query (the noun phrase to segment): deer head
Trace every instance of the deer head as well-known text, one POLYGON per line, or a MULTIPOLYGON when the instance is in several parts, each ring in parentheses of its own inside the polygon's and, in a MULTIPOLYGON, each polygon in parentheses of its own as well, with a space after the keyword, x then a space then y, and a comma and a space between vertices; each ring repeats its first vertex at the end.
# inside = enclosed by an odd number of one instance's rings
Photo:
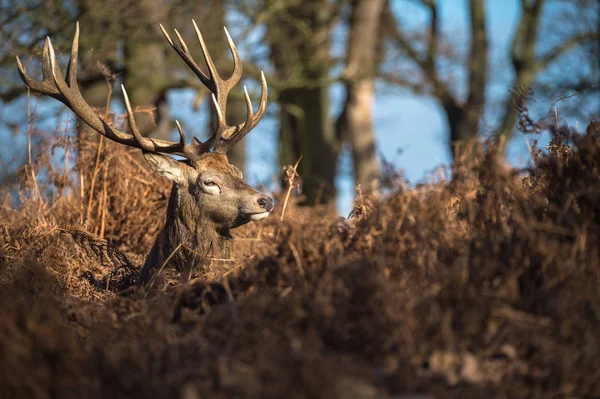
MULTIPOLYGON (((125 88, 121 86, 127 113, 130 133, 120 131, 111 126, 98 116, 83 98, 77 83, 77 64, 79 33, 79 24, 77 24, 65 79, 56 60, 56 56, 51 41, 47 39, 43 50, 42 65, 43 76, 41 82, 29 77, 17 56, 18 71, 23 81, 32 89, 55 98, 64 104, 95 131, 111 140, 132 147, 141 149, 144 157, 155 172, 169 179, 174 183, 165 226, 146 262, 144 269, 154 267, 164 259, 177 244, 194 247, 188 249, 193 252, 196 247, 208 248, 211 240, 215 241, 211 231, 225 239, 229 238, 229 230, 254 220, 264 219, 273 208, 272 198, 260 193, 244 182, 241 172, 228 162, 226 153, 258 124, 265 112, 267 103, 267 86, 264 74, 261 73, 261 95, 259 108, 255 114, 249 95, 244 86, 244 92, 247 111, 245 122, 232 126, 227 125, 225 118, 228 94, 241 78, 242 66, 237 50, 227 30, 225 32, 234 63, 233 72, 229 78, 223 79, 218 73, 196 23, 192 21, 208 70, 208 75, 203 72, 193 58, 186 44, 176 29, 177 42, 173 41, 161 24, 161 29, 168 42, 205 86, 210 90, 217 115, 217 124, 212 136, 203 142, 194 137, 189 145, 181 125, 176 121, 180 141, 174 142, 143 137, 137 127, 135 119, 125 88), (182 156, 185 160, 175 160, 172 155, 182 156)), ((179 255, 176 264, 190 263, 185 255, 179 255)))
POLYGON ((156 173, 172 180, 177 187, 178 202, 187 204, 190 219, 201 217, 208 219, 221 231, 240 226, 249 222, 261 220, 268 216, 273 207, 273 203, 271 198, 259 192, 244 182, 241 171, 233 165, 229 164, 225 154, 213 153, 208 153, 193 161, 177 161, 172 158, 160 154, 144 153, 145 158, 156 173))

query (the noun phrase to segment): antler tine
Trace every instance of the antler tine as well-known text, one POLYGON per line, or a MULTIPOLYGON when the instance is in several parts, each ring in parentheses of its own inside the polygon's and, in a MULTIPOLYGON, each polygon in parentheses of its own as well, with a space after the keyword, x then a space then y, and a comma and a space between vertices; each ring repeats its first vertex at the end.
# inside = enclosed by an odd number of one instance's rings
POLYGON ((69 62, 67 68, 67 75, 68 83, 70 87, 77 87, 77 69, 78 57, 79 35, 79 23, 77 20, 76 24, 76 28, 73 41, 72 43, 72 47, 69 62))
POLYGON ((254 117, 253 122, 252 129, 259 123, 263 116, 266 110, 268 99, 268 89, 266 79, 263 71, 261 71, 261 96, 258 110, 254 117))
MULTIPOLYGON (((216 98, 214 94, 211 95, 211 100, 216 109, 217 117, 217 128, 212 136, 204 142, 200 141, 195 137, 192 138, 192 144, 191 146, 196 153, 201 154, 205 153, 210 151, 220 139, 223 133, 229 128, 226 124, 223 116, 217 102, 216 98)), ((180 129, 180 134, 184 134, 183 133, 180 129)))
POLYGON ((64 103, 64 98, 58 89, 54 84, 51 74, 51 70, 49 58, 49 49, 50 39, 47 37, 43 48, 42 61, 42 81, 37 81, 29 76, 23 66, 19 57, 16 57, 18 71, 19 75, 26 85, 32 89, 39 92, 50 96, 64 103))
POLYGON ((240 80, 242 73, 242 65, 235 45, 226 28, 224 28, 228 44, 233 57, 234 65, 232 73, 230 77, 226 79, 223 79, 218 72, 206 45, 202 35, 195 21, 192 20, 193 26, 201 47, 202 54, 208 67, 210 83, 209 85, 205 84, 216 96, 217 102, 223 116, 226 117, 227 98, 230 91, 240 80))
POLYGON ((135 121, 135 117, 130 103, 128 95, 124 86, 121 85, 122 92, 126 108, 128 119, 128 123, 133 136, 135 140, 139 147, 145 151, 150 152, 155 152, 155 148, 149 141, 145 141, 139 130, 135 121))
POLYGON ((254 116, 253 107, 246 86, 244 86, 244 94, 246 106, 246 119, 240 129, 236 131, 231 135, 229 139, 224 140, 218 143, 215 148, 215 152, 221 153, 225 153, 237 143, 244 136, 251 130, 252 122, 254 116))
POLYGON ((234 87, 238 83, 241 78, 243 70, 242 64, 236 47, 226 27, 224 29, 228 43, 233 59, 234 64, 233 69, 231 76, 227 79, 230 87, 234 87))
POLYGON ((214 93, 211 97, 212 102, 215 108, 217 115, 217 127, 214 134, 204 143, 208 144, 212 147, 217 144, 223 135, 223 134, 228 128, 227 123, 226 125, 225 115, 220 107, 217 99, 214 93))
MULTIPOLYGON (((50 40, 49 41, 49 47, 50 61, 51 71, 54 83, 63 96, 68 100, 72 106, 75 99, 73 95, 70 99, 67 93, 71 92, 75 92, 73 87, 69 87, 66 82, 64 78, 61 70, 59 65, 57 64, 55 51, 50 40)), ((74 88, 77 89, 77 87, 74 88)))
POLYGON ((214 87, 215 88, 210 90, 218 96, 219 88, 220 90, 219 84, 222 80, 219 75, 215 65, 208 51, 207 47, 205 43, 202 35, 195 21, 192 18, 192 23, 199 42, 201 47, 202 53, 208 68, 209 72, 209 77, 214 87))
POLYGON ((179 42, 179 46, 172 40, 170 36, 164 28, 162 24, 159 24, 161 30, 166 39, 174 50, 175 50, 180 57, 188 66, 207 88, 210 84, 210 80, 208 76, 202 71, 193 58, 187 46, 181 36, 176 29, 175 32, 179 42))
MULTIPOLYGON (((142 136, 137 126, 128 95, 123 84, 121 87, 128 117, 128 123, 133 136, 139 148, 147 152, 159 153, 166 152, 164 148, 157 146, 155 141, 151 139, 142 136)), ((176 120, 175 122, 180 136, 179 143, 170 143, 169 153, 183 156, 191 160, 197 159, 198 156, 210 150, 210 147, 204 148, 207 146, 190 145, 186 144, 186 140, 185 135, 180 123, 176 120)))
POLYGON ((268 95, 268 89, 266 79, 263 72, 261 70, 261 95, 259 107, 256 113, 253 112, 253 107, 245 85, 244 87, 244 92, 246 103, 247 112, 246 121, 242 124, 238 125, 234 128, 233 132, 228 138, 217 143, 215 148, 215 152, 226 153, 234 146, 258 124, 264 115, 266 110, 268 95))
POLYGON ((179 133, 180 135, 180 145, 185 146, 186 144, 186 140, 184 132, 178 120, 175 120, 176 125, 179 133))
POLYGON ((66 105, 89 126, 100 134, 118 143, 152 152, 179 155, 192 160, 201 155, 196 145, 187 145, 180 124, 178 128, 180 133, 180 142, 174 142, 143 137, 136 126, 133 114, 126 91, 123 88, 129 123, 132 135, 113 128, 97 115, 82 96, 77 83, 77 63, 79 39, 79 24, 77 24, 72 45, 66 80, 57 62, 55 52, 50 39, 46 39, 43 51, 42 64, 42 80, 38 81, 28 76, 19 58, 17 56, 17 65, 20 76, 27 86, 34 90, 52 97, 66 105))
POLYGON ((242 65, 236 46, 225 26, 224 29, 229 48, 232 55, 234 64, 232 73, 229 78, 224 79, 220 76, 209 52, 200 30, 194 20, 192 20, 193 26, 201 47, 202 53, 209 71, 209 77, 213 84, 214 90, 211 87, 211 90, 218 98, 221 90, 225 96, 238 83, 242 75, 242 65))

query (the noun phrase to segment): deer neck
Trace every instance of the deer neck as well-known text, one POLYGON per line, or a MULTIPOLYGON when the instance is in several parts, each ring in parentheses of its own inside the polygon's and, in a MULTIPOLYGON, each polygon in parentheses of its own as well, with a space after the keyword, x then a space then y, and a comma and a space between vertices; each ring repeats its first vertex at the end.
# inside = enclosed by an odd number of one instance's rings
MULTIPOLYGON (((187 192, 174 185, 169 200, 166 222, 164 229, 165 235, 165 247, 172 251, 179 247, 183 258, 188 263, 196 258, 229 257, 229 247, 227 243, 232 239, 229 229, 219 227, 209 219, 201 205, 187 192)), ((196 259, 196 263, 201 262, 201 259, 196 259)))
POLYGON ((139 284, 145 284, 150 277, 151 271, 163 266, 174 267, 179 270, 189 270, 191 266, 197 269, 208 265, 213 258, 229 258, 233 242, 229 229, 220 228, 207 217, 200 204, 196 202, 190 194, 174 185, 168 203, 166 222, 146 260, 139 279, 139 284))

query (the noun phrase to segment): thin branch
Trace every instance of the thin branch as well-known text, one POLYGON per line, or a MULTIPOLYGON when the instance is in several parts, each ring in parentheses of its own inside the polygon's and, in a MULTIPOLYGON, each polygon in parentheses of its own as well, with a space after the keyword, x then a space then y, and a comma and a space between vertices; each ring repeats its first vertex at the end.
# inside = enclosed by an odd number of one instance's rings
POLYGON ((554 104, 555 107, 558 102, 564 101, 573 97, 574 97, 578 96, 591 89, 594 89, 594 87, 595 86, 591 85, 590 86, 576 92, 572 94, 563 96, 556 99, 553 104, 554 104))
POLYGON ((400 28, 399 24, 396 20, 388 2, 383 17, 383 23, 386 24, 386 29, 393 39, 408 56, 418 66, 431 82, 435 92, 440 98, 442 102, 452 104, 458 106, 458 103, 447 86, 439 77, 435 68, 435 64, 431 65, 426 61, 410 43, 400 28))
POLYGON ((423 3, 430 9, 431 15, 431 20, 429 32, 429 40, 427 52, 427 57, 425 61, 427 68, 435 72, 436 71, 435 62, 435 58, 437 54, 437 51, 439 39, 439 25, 438 10, 436 4, 434 0, 424 0, 423 3))
POLYGON ((282 212, 280 219, 280 222, 282 222, 284 218, 285 212, 290 195, 293 189, 297 186, 296 182, 297 176, 297 168, 299 164, 302 159, 302 153, 296 162, 292 170, 288 175, 289 180, 288 183, 289 185, 285 200, 284 201, 282 212))
POLYGON ((518 70, 534 63, 535 53, 535 46, 537 34, 539 30, 540 21, 542 10, 545 0, 535 0, 530 4, 527 0, 522 0, 522 14, 518 24, 516 32, 511 45, 511 54, 512 60, 515 70, 518 70))
POLYGON ((588 32, 573 36, 563 42, 548 52, 548 54, 536 62, 535 66, 534 71, 537 72, 544 70, 550 64, 559 58, 564 54, 579 44, 596 39, 597 33, 593 32, 588 32))
POLYGON ((376 77, 385 81, 393 84, 397 86, 406 87, 414 93, 419 94, 428 94, 427 85, 424 83, 420 83, 414 82, 392 73, 380 72, 376 76, 376 77))
POLYGON ((488 77, 489 61, 489 50, 488 39, 486 29, 486 23, 485 0, 469 0, 470 12, 471 38, 471 49, 468 62, 469 86, 468 103, 481 109, 485 104, 485 94, 488 77))

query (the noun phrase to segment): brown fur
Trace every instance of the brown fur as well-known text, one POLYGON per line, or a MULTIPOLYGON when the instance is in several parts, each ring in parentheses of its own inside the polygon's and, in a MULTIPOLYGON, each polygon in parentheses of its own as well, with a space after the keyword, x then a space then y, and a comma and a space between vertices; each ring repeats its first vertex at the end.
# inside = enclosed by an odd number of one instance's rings
POLYGON ((146 158, 157 173, 170 177, 174 182, 169 201, 165 226, 160 232, 144 265, 137 285, 145 285, 150 279, 153 272, 162 267, 170 266, 182 271, 205 266, 214 258, 229 258, 233 243, 230 229, 249 223, 253 214, 272 210, 272 198, 260 193, 243 181, 241 172, 228 162, 226 155, 209 152, 196 161, 177 162, 170 158, 154 154, 150 160, 145 153, 146 158), (221 194, 211 194, 203 184, 207 181, 212 181, 218 188, 221 194), (266 208, 258 203, 260 198, 268 203, 266 208), (169 171, 164 164, 157 166, 156 161, 168 163, 169 171), (171 178, 172 173, 180 173, 181 177, 171 178))

